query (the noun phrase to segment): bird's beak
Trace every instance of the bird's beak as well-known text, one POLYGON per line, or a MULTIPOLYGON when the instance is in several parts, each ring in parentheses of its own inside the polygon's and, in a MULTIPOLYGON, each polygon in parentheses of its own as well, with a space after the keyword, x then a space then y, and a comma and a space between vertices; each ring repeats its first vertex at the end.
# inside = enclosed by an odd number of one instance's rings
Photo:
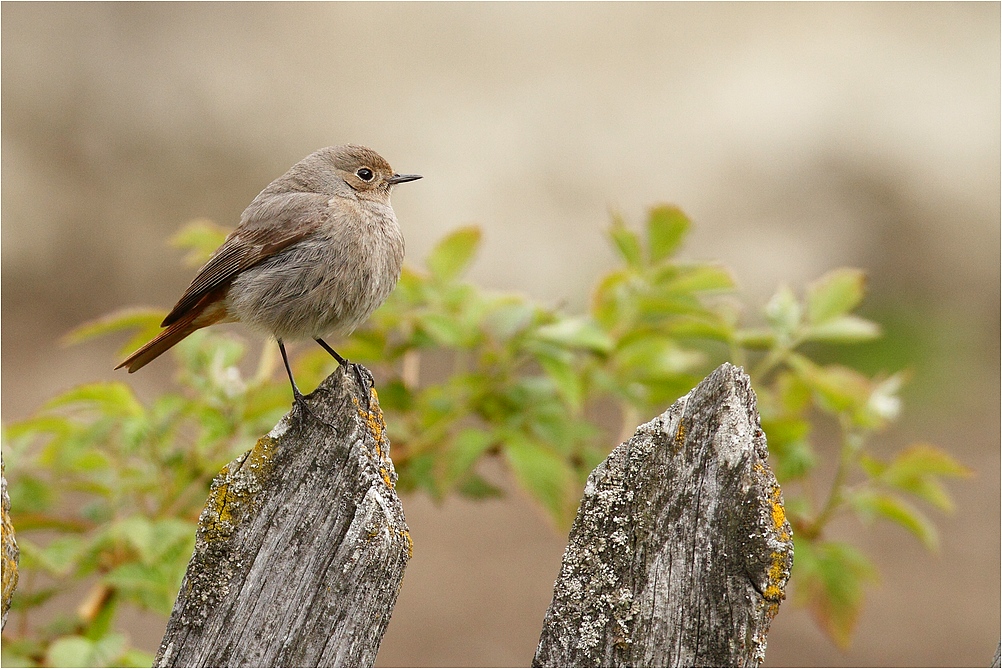
POLYGON ((389 184, 394 185, 398 184, 417 180, 422 178, 422 175, 410 174, 395 174, 386 180, 389 184))

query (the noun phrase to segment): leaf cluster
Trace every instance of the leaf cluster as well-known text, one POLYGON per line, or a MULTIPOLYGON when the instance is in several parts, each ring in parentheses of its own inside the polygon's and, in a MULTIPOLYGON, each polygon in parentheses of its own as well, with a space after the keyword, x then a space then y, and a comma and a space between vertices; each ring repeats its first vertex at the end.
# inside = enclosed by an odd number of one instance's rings
MULTIPOLYGON (((268 430, 286 410, 286 398, 267 373, 245 381, 233 366, 245 353, 236 339, 195 333, 177 347, 179 391, 164 393, 149 403, 140 402, 128 384, 120 382, 92 383, 70 389, 44 404, 32 417, 6 426, 4 433, 4 462, 9 482, 12 516, 20 552, 20 580, 4 635, 3 664, 9 666, 149 666, 153 657, 129 647, 126 637, 112 625, 124 605, 169 615, 193 547, 196 522, 211 480, 223 464, 245 450, 261 432, 268 430), (47 606, 66 610, 44 625, 31 625, 34 613, 47 606), (66 603, 68 590, 87 591, 75 607, 66 603)), ((161 313, 133 310, 80 327, 68 339, 77 340, 122 328, 139 330, 139 339, 158 329, 161 313)))
MULTIPOLYGON (((477 227, 460 228, 441 241, 426 260, 426 271, 406 267, 393 294, 362 329, 337 347, 345 357, 374 369, 402 490, 421 490, 439 500, 451 495, 481 498, 503 494, 480 465, 487 458, 498 458, 559 528, 570 525, 586 476, 610 450, 612 432, 626 439, 639 423, 660 412, 725 359, 748 368, 796 540, 795 600, 809 607, 824 630, 839 644, 847 643, 874 569, 868 558, 847 544, 826 538, 826 529, 838 515, 853 514, 866 524, 880 518, 902 526, 934 550, 937 531, 921 505, 949 512, 952 505, 942 479, 970 473, 946 453, 929 444, 916 444, 886 456, 876 452, 871 438, 899 416, 903 373, 870 377, 845 365, 814 363, 809 353, 812 344, 847 345, 879 337, 879 326, 853 313, 865 295, 865 279, 858 269, 837 269, 809 284, 801 297, 782 286, 748 325, 730 273, 715 263, 684 261, 676 256, 692 224, 678 207, 654 207, 639 233, 616 217, 608 235, 621 263, 597 282, 584 313, 569 314, 518 294, 487 292, 462 278, 482 240, 477 227), (835 474, 828 480, 820 476, 824 432, 837 434, 835 474)), ((56 397, 29 419, 8 426, 4 436, 14 520, 24 552, 23 571, 44 574, 51 587, 23 586, 16 596, 21 618, 73 581, 91 580, 101 606, 82 607, 75 617, 32 632, 24 621, 4 656, 35 663, 127 663, 133 660, 109 625, 119 601, 167 614, 190 554, 195 522, 213 475, 231 458, 245 450, 287 410, 291 395, 273 346, 265 346, 250 377, 240 371, 247 349, 234 335, 200 330, 176 347, 178 388, 144 404, 122 383, 90 384, 56 397)), ((130 309, 83 325, 68 336, 72 342, 125 330, 133 335, 122 349, 132 350, 157 331, 162 312, 130 309)), ((196 264, 221 242, 225 232, 202 220, 183 230, 175 240, 196 264)), ((335 368, 327 353, 314 348, 294 358, 295 375, 303 389, 312 387, 335 368)))

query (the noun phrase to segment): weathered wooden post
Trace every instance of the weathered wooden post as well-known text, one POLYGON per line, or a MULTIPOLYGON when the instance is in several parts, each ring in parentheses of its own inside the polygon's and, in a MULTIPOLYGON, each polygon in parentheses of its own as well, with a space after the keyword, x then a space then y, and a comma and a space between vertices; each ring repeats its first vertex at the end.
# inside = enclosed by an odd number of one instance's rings
POLYGON ((13 595, 17 585, 18 579, 19 550, 16 541, 13 526, 9 516, 10 508, 10 501, 7 489, 7 483, 0 463, 0 514, 2 522, 2 550, 0 550, 0 565, 2 565, 2 595, 0 595, 0 612, 2 616, 0 623, 0 630, 5 626, 13 595))
POLYGON ((748 377, 741 369, 725 363, 657 418, 639 427, 632 438, 618 447, 590 475, 569 540, 533 664, 545 666, 756 666, 764 660, 767 631, 783 597, 793 558, 792 530, 785 516, 780 488, 767 463, 768 453, 748 377))
MULTIPOLYGON (((660 417, 642 426, 591 474, 573 529, 534 660, 534 666, 757 666, 764 658, 767 629, 781 602, 793 559, 792 534, 783 509, 781 491, 767 464, 766 443, 747 376, 739 369, 725 363, 660 417)), ((335 372, 310 397, 311 413, 291 412, 249 452, 228 465, 214 481, 200 520, 195 549, 157 657, 157 666, 371 666, 394 605, 411 545, 401 506, 393 487, 395 476, 376 394, 359 387, 354 375, 335 372)))
POLYGON ((249 451, 226 466, 213 481, 209 498, 199 520, 195 548, 156 659, 156 666, 372 666, 393 608, 412 547, 401 504, 393 487, 396 479, 376 392, 360 388, 355 375, 338 369, 309 396, 310 413, 295 409, 249 451))

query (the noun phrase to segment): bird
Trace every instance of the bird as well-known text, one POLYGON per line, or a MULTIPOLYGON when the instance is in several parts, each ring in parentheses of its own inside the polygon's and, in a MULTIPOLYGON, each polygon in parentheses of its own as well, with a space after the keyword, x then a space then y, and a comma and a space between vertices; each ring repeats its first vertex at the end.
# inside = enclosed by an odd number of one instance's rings
POLYGON ((324 341, 324 337, 346 337, 383 303, 399 280, 404 254, 404 238, 389 199, 392 188, 399 184, 420 179, 421 175, 396 173, 385 159, 368 147, 350 144, 321 148, 300 161, 261 191, 243 212, 239 223, 198 271, 190 285, 161 323, 165 329, 115 367, 134 373, 198 329, 219 323, 239 322, 276 339, 293 392, 294 405, 307 406, 293 376, 284 342, 313 339, 346 370, 351 364, 324 341))

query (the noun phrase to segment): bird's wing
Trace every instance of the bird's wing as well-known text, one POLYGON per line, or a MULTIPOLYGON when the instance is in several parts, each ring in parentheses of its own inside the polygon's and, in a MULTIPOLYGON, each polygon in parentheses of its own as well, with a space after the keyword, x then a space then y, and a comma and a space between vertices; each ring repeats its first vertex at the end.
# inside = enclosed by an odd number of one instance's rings
POLYGON ((318 194, 297 192, 273 196, 255 201, 244 213, 242 222, 226 239, 199 271, 187 290, 161 324, 163 328, 177 321, 198 303, 208 293, 229 284, 241 272, 257 264, 315 232, 328 217, 327 197, 318 194))

